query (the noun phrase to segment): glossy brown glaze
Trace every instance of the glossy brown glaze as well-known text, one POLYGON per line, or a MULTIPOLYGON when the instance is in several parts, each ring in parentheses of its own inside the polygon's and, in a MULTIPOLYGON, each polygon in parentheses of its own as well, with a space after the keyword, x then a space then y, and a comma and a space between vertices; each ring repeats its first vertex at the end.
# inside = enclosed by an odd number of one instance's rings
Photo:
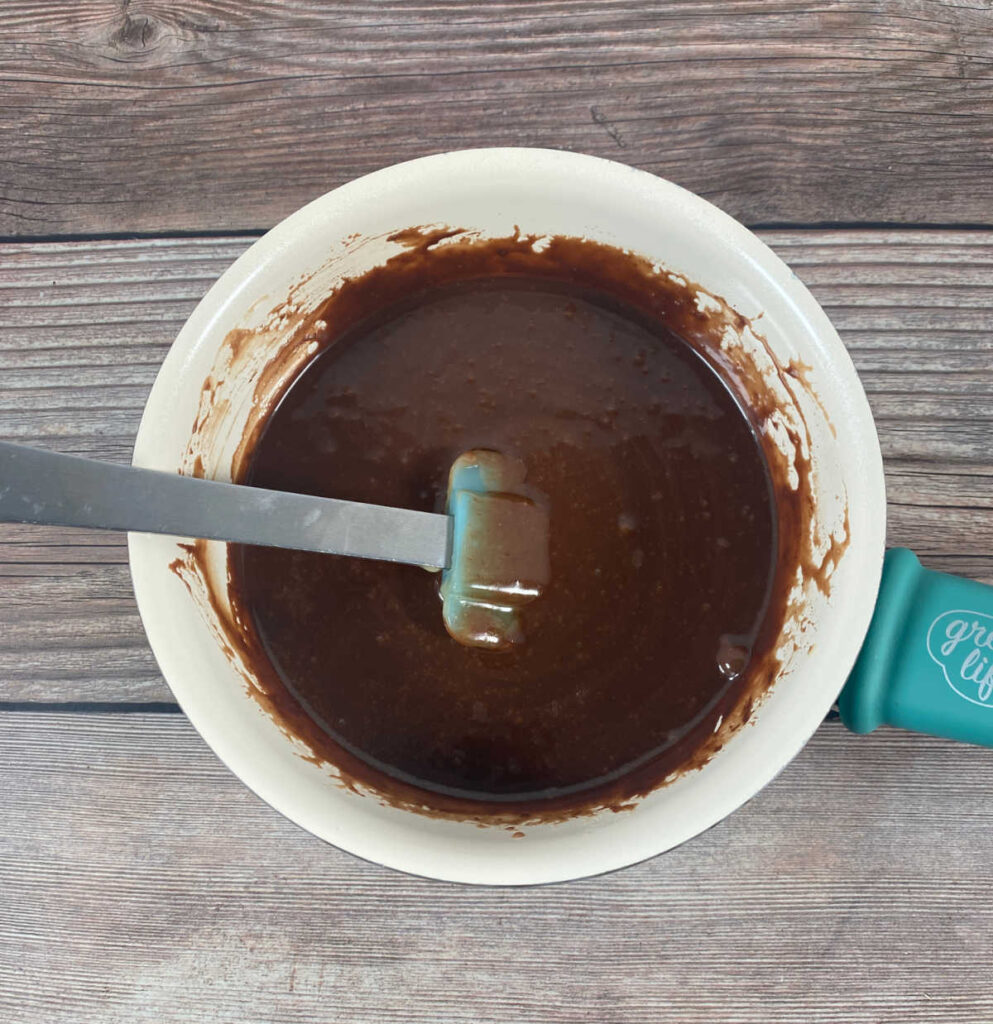
POLYGON ((442 624, 436 577, 416 568, 266 549, 243 549, 232 558, 232 592, 243 641, 272 713, 347 777, 395 802, 473 817, 533 817, 618 804, 653 787, 673 771, 707 758, 720 720, 745 717, 749 700, 768 682, 794 570, 781 557, 799 549, 800 510, 791 506, 793 490, 770 477, 763 446, 712 357, 727 315, 700 313, 687 286, 657 273, 636 257, 579 240, 557 239, 539 251, 521 238, 439 245, 430 236, 385 266, 346 284, 320 311, 323 346, 250 441, 243 479, 262 486, 441 511, 451 461, 467 448, 494 448, 524 461, 528 483, 547 496, 551 515, 551 580, 541 598, 521 611, 526 642, 507 652, 468 649, 451 640, 442 624))

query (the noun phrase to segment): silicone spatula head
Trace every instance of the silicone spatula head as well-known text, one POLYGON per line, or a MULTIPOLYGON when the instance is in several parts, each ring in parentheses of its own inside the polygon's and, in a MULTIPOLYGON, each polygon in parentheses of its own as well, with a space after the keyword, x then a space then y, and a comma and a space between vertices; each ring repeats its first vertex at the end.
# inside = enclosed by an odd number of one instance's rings
POLYGON ((525 467, 520 461, 494 451, 474 450, 458 456, 449 475, 447 510, 453 521, 451 563, 442 576, 441 591, 445 627, 454 639, 467 646, 506 651, 523 640, 519 610, 539 596, 549 580, 549 522, 547 510, 525 485, 525 467))

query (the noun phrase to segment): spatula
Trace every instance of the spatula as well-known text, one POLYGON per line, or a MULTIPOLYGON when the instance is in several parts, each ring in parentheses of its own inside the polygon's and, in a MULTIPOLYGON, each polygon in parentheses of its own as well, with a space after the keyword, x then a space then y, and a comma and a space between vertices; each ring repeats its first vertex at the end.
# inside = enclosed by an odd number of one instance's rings
POLYGON ((519 463, 493 452, 467 452, 456 460, 449 487, 448 515, 257 488, 108 463, 0 441, 0 521, 129 531, 239 542, 406 563, 443 570, 443 616, 452 637, 471 646, 502 648, 519 640, 518 607, 535 597, 547 579, 547 515, 528 498, 515 491, 524 479, 519 463))

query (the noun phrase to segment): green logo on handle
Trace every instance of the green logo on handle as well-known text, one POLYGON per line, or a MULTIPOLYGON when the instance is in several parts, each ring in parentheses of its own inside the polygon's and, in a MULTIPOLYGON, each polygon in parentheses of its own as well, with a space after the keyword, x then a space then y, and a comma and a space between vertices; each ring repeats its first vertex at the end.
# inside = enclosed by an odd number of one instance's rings
POLYGON ((927 647, 929 655, 940 667, 949 686, 959 695, 972 703, 986 707, 993 707, 993 616, 968 610, 954 610, 943 613, 933 620, 927 634, 927 647))

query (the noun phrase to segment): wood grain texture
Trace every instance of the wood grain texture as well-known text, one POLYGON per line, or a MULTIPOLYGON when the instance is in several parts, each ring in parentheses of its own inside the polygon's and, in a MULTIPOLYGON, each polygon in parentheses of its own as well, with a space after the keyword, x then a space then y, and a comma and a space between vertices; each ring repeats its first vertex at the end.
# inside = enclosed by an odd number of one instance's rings
MULTIPOLYGON (((219 273, 249 244, 242 239, 166 243, 0 246, 0 433, 5 439, 50 446, 64 452, 128 462, 144 402, 165 353, 186 317, 219 273)), ((66 700, 171 699, 148 648, 133 599, 123 536, 92 531, 63 531, 0 524, 0 700, 66 700)))
MULTIPOLYGON (((886 463, 889 494, 889 543, 913 547, 929 566, 993 582, 993 331, 993 231, 775 231, 762 234, 813 290, 840 331, 861 373, 877 420, 886 463)), ((169 344, 206 288, 250 243, 245 238, 0 245, 0 437, 95 457, 127 461, 145 398, 169 344)), ((132 597, 123 538, 103 534, 0 525, 0 700, 93 701, 171 699, 146 645, 132 597)))
POLYGON ((621 160, 677 180, 750 223, 878 222, 985 223, 993 222, 993 11, 988 0, 829 0, 817 5, 781 0, 352 0, 280 2, 269 0, 52 0, 5 0, 0 27, 0 235, 265 228, 304 202, 364 172, 422 154, 485 145, 526 145, 579 150, 621 160))
POLYGON ((889 731, 858 738, 828 723, 780 778, 724 823, 670 854, 603 878, 526 890, 479 889, 414 879, 359 861, 308 836, 264 805, 220 765, 181 715, 36 715, 0 714, 0 872, 0 1019, 21 1024, 94 1024, 232 1021, 249 1024, 331 1021, 352 1024, 791 1024, 973 1024, 993 1018, 988 966, 993 952, 993 902, 987 877, 993 853, 993 760, 989 751, 889 731))

